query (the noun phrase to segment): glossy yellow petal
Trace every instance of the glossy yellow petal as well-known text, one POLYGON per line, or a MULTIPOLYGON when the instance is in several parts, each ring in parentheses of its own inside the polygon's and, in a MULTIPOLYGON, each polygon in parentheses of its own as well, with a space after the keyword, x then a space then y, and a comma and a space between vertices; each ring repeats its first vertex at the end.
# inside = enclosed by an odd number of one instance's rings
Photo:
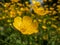
POLYGON ((14 20, 13 25, 16 29, 20 30, 21 24, 22 26, 22 21, 21 17, 16 17, 14 20))
POLYGON ((18 2, 20 0, 10 0, 13 2, 18 2))
POLYGON ((32 24, 29 28, 28 26, 28 31, 27 29, 28 34, 38 33, 38 32, 37 28, 33 27, 33 26, 32 24))
POLYGON ((27 26, 31 25, 32 21, 31 17, 27 16, 24 16, 23 19, 23 24, 27 26))

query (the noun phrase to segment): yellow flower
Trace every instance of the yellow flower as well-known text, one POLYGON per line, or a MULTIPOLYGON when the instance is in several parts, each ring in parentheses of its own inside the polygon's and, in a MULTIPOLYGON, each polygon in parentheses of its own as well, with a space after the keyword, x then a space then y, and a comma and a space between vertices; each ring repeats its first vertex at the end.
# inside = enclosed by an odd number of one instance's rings
POLYGON ((60 27, 58 27, 56 31, 57 31, 58 34, 60 34, 60 27))
POLYGON ((17 10, 17 13, 20 17, 22 13, 22 12, 17 10))
POLYGON ((43 29, 47 29, 47 27, 43 25, 42 27, 43 29))
POLYGON ((10 6, 10 3, 6 3, 5 2, 4 7, 6 7, 10 6))
POLYGON ((16 4, 21 7, 23 6, 23 4, 19 3, 16 4))
POLYGON ((45 18, 43 21, 44 24, 47 22, 45 18))
POLYGON ((12 21, 8 19, 7 22, 11 22, 12 21))
POLYGON ((53 13, 53 15, 57 13, 56 11, 53 11, 52 15, 53 13))
POLYGON ((43 37, 44 40, 48 40, 48 34, 45 34, 43 37))
POLYGON ((34 3, 34 5, 39 6, 41 6, 41 3, 37 1, 37 2, 34 3))
POLYGON ((43 2, 47 2, 47 0, 43 0, 43 2))
POLYGON ((11 10, 10 13, 10 17, 15 17, 16 16, 16 12, 13 10, 11 10))
POLYGON ((30 11, 28 7, 25 7, 25 11, 30 11))
POLYGON ((42 22, 42 20, 40 19, 37 20, 40 22, 42 22))
POLYGON ((50 10, 53 11, 55 9, 51 7, 50 6, 50 10))
POLYGON ((2 16, 2 19, 5 19, 6 17, 7 16, 2 16))
POLYGON ((60 5, 57 5, 57 8, 60 8, 60 5))
POLYGON ((27 2, 26 0, 25 4, 29 4, 28 0, 27 2))
POLYGON ((43 16, 49 13, 48 12, 46 9, 45 11, 43 7, 37 8, 34 7, 33 9, 36 14, 43 16))
POLYGON ((5 13, 8 13, 8 10, 4 10, 5 13))
POLYGON ((53 7, 57 5, 55 2, 53 5, 53 7))
POLYGON ((18 2, 20 0, 10 0, 13 2, 18 2))
POLYGON ((25 11, 25 8, 20 8, 21 11, 25 11))
POLYGON ((60 5, 57 5, 57 10, 60 14, 60 5))
POLYGON ((51 27, 56 28, 57 28, 57 26, 53 24, 52 23, 51 27))
POLYGON ((48 5, 44 5, 44 9, 45 8, 49 9, 47 8, 48 6, 48 5))
POLYGON ((37 22, 33 22, 31 18, 32 17, 26 16, 22 17, 24 18, 18 17, 17 17, 14 19, 13 26, 23 34, 25 34, 29 35, 35 33, 39 32, 38 31, 37 27, 38 29, 38 23, 37 22))
POLYGON ((60 31, 60 27, 59 26, 57 30, 60 31))

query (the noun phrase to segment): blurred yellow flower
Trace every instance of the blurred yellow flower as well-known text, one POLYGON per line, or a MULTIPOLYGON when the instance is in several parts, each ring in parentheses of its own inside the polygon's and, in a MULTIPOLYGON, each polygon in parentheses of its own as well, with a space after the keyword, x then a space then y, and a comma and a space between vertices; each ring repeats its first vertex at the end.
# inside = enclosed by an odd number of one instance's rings
POLYGON ((57 10, 60 14, 60 5, 57 5, 57 10))
POLYGON ((5 13, 8 13, 8 10, 4 10, 5 13))
POLYGON ((10 6, 10 3, 6 3, 5 2, 4 7, 6 7, 10 6))
POLYGON ((52 15, 53 13, 53 15, 57 13, 56 11, 53 11, 52 15))
POLYGON ((48 5, 44 5, 44 8, 48 8, 48 5))
POLYGON ((48 22, 47 21, 45 18, 43 21, 44 24, 48 22))
POLYGON ((59 26, 56 30, 59 35, 60 33, 60 28, 59 26))
POLYGON ((44 8, 43 7, 37 8, 33 7, 34 12, 39 15, 43 16, 47 14, 48 14, 49 11, 48 10, 44 10, 44 8))
POLYGON ((15 17, 16 16, 16 12, 13 10, 11 10, 10 13, 10 17, 15 17))
POLYGON ((53 5, 53 7, 57 5, 55 2, 53 5))
POLYGON ((16 4, 21 7, 23 6, 23 4, 19 3, 16 4))
POLYGON ((42 27, 43 29, 47 29, 47 28, 44 24, 42 27))
POLYGON ((10 0, 13 2, 18 2, 20 0, 10 0))
POLYGON ((47 2, 47 0, 43 0, 43 2, 47 2))
POLYGON ((25 8, 20 8, 21 11, 25 11, 25 8))
POLYGON ((17 9, 17 13, 20 17, 22 15, 22 11, 18 11, 17 9))
POLYGON ((55 9, 52 7, 50 7, 50 10, 53 11, 55 9))
POLYGON ((43 39, 46 40, 48 40, 48 34, 44 34, 46 35, 43 35, 43 39))
POLYGON ((38 19, 38 22, 42 22, 42 20, 40 19, 38 19))
POLYGON ((33 7, 34 5, 37 6, 41 6, 41 3, 38 1, 32 0, 33 7))
POLYGON ((38 28, 37 30, 38 26, 38 23, 37 22, 33 22, 31 17, 27 16, 22 17, 24 18, 18 17, 17 17, 14 19, 13 26, 23 34, 25 34, 29 35, 34 33, 38 33, 38 28))
POLYGON ((57 30, 60 31, 60 27, 59 26, 57 30))
POLYGON ((57 8, 60 8, 60 5, 57 5, 57 8))
POLYGON ((25 11, 29 11, 31 10, 27 7, 25 7, 25 11))
POLYGON ((25 4, 29 4, 28 0, 27 2, 26 0, 25 4))
POLYGON ((6 17, 7 16, 2 16, 2 19, 5 19, 6 17))
POLYGON ((52 23, 51 27, 56 28, 57 28, 57 26, 53 24, 52 23))

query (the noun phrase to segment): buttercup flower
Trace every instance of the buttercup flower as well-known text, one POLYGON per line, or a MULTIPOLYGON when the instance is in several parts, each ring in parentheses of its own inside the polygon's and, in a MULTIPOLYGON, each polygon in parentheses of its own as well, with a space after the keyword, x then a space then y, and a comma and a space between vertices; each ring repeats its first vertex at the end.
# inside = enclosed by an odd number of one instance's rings
POLYGON ((38 28, 38 24, 36 20, 36 22, 33 22, 31 17, 27 16, 22 17, 24 18, 18 17, 17 17, 14 19, 13 26, 23 34, 25 34, 29 35, 34 33, 38 33, 38 29, 36 28, 38 28))
POLYGON ((18 2, 20 0, 10 0, 13 2, 18 2))
POLYGON ((10 3, 6 3, 5 2, 4 7, 6 7, 10 6, 10 3))
POLYGON ((10 13, 10 17, 15 17, 16 16, 16 12, 14 10, 12 11, 11 9, 10 13))
POLYGON ((39 7, 38 9, 38 7, 34 8, 36 7, 33 7, 34 12, 39 15, 43 16, 49 13, 49 11, 48 10, 44 10, 44 8, 43 7, 39 7))

